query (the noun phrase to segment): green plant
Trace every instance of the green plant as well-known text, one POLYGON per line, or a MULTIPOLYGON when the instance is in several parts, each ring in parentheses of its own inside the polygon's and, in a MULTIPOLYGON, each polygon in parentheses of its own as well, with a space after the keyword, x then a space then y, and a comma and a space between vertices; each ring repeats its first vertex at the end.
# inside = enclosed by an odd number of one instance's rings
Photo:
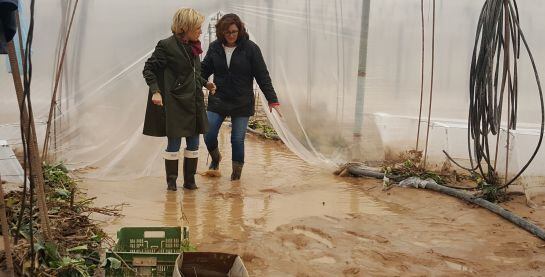
POLYGON ((504 201, 506 197, 506 194, 504 189, 500 189, 499 185, 494 184, 490 184, 486 183, 483 179, 479 178, 478 188, 480 191, 478 195, 479 197, 491 202, 495 203, 504 201))
POLYGON ((84 198, 82 199, 75 180, 70 177, 64 165, 43 165, 44 178, 46 182, 46 199, 52 226, 56 231, 45 241, 39 230, 36 205, 31 213, 25 212, 22 216, 19 228, 19 216, 22 206, 22 191, 11 191, 5 195, 8 220, 13 233, 19 235, 18 247, 14 249, 17 273, 28 275, 31 267, 30 248, 35 252, 34 274, 38 276, 93 276, 100 259, 101 243, 106 236, 104 232, 88 217, 91 212, 114 216, 118 215, 119 208, 98 208, 92 206, 93 199, 84 198), (31 246, 31 234, 33 234, 33 242, 31 246), (74 199, 76 194, 79 199, 74 199))
POLYGON ((54 165, 47 164, 43 166, 43 171, 45 183, 50 187, 57 188, 63 188, 68 190, 75 187, 75 181, 69 176, 68 171, 65 166, 61 163, 54 165))
POLYGON ((197 250, 196 246, 192 245, 189 240, 190 239, 184 239, 182 242, 181 247, 181 251, 184 252, 195 252, 197 250))
POLYGON ((275 129, 272 127, 266 124, 262 123, 257 120, 251 120, 248 125, 251 129, 259 131, 263 134, 263 136, 269 139, 271 139, 277 137, 278 135, 275 129))

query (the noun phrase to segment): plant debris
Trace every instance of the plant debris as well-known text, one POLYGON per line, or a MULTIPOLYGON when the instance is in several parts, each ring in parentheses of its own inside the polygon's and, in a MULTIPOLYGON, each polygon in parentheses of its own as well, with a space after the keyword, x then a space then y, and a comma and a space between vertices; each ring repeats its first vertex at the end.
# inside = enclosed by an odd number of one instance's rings
MULTIPOLYGON (((92 276, 100 263, 101 242, 108 237, 96 223, 89 218, 92 213, 98 213, 110 216, 120 216, 121 206, 105 207, 100 208, 92 207, 94 198, 87 198, 78 188, 75 180, 69 176, 68 171, 61 163, 56 165, 45 165, 43 169, 44 173, 47 204, 49 209, 48 213, 51 223, 53 237, 46 241, 39 231, 38 207, 33 207, 31 218, 28 211, 29 199, 24 199, 26 208, 18 229, 18 224, 23 196, 23 191, 11 191, 5 196, 7 216, 11 235, 18 238, 13 247, 14 262, 15 270, 19 276, 30 276, 31 261, 34 260, 34 276, 92 276), (30 238, 31 232, 34 238, 34 256, 32 260, 30 248, 30 238)), ((4 253, 2 251, 0 260, 5 261, 4 253)))
POLYGON ((279 139, 278 135, 274 128, 270 126, 267 124, 255 119, 253 119, 249 122, 248 127, 257 132, 264 137, 268 139, 275 139, 275 140, 279 139))
MULTIPOLYGON (((422 152, 420 151, 411 150, 403 153, 394 159, 386 160, 381 167, 384 174, 383 185, 383 190, 387 190, 391 188, 392 180, 399 181, 412 177, 416 177, 425 180, 432 180, 441 185, 448 186, 452 188, 470 190, 475 192, 475 196, 479 197, 494 203, 506 201, 508 198, 505 189, 501 189, 497 184, 487 184, 481 176, 473 172, 472 175, 463 175, 452 169, 452 165, 448 159, 444 162, 440 169, 435 171, 426 169, 423 165, 422 152), (453 183, 462 186, 452 186, 453 183)), ((340 166, 334 173, 342 177, 350 176, 349 168, 353 166, 362 166, 362 163, 348 163, 340 166)), ((493 180, 500 180, 496 175, 493 180)))

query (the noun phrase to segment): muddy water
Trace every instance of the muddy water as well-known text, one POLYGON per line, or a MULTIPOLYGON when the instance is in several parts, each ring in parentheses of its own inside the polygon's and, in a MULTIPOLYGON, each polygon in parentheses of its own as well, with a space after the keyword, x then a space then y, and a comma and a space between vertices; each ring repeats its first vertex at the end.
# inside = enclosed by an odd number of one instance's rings
MULTIPOLYGON (((243 171, 243 178, 235 183, 230 181, 231 166, 229 145, 225 143, 219 147, 227 150, 221 168, 222 177, 216 178, 197 175, 198 191, 184 191, 181 187, 183 180, 180 173, 178 182, 180 191, 174 192, 166 192, 163 178, 146 178, 121 182, 108 182, 92 180, 85 181, 83 185, 89 195, 98 196, 97 205, 106 205, 125 203, 124 212, 125 216, 111 221, 105 229, 113 235, 119 226, 138 226, 157 225, 174 226, 182 222, 190 227, 191 237, 196 242, 213 242, 218 238, 235 236, 239 238, 248 237, 255 231, 267 232, 298 218, 327 215, 332 216, 341 216, 345 214, 367 213, 377 215, 395 215, 395 208, 368 195, 364 191, 356 189, 345 179, 339 178, 328 172, 306 164, 290 153, 280 143, 266 142, 250 137, 247 146, 247 161, 243 171)), ((200 156, 199 173, 205 173, 207 159, 205 155, 200 156)))
MULTIPOLYGON (((490 275, 541 276, 545 270, 545 243, 491 214, 448 197, 429 192, 406 189, 393 189, 384 193, 379 181, 335 177, 330 172, 311 167, 300 160, 280 144, 249 137, 247 141, 247 157, 241 181, 230 182, 230 152, 229 138, 223 133, 220 139, 220 148, 225 150, 221 167, 222 177, 216 178, 197 176, 199 190, 168 192, 162 178, 147 178, 122 182, 108 182, 87 180, 82 184, 91 196, 97 196, 96 205, 129 204, 123 208, 124 217, 114 219, 102 217, 106 231, 115 237, 115 231, 123 226, 174 226, 180 224, 189 225, 191 241, 202 251, 221 251, 240 254, 253 276, 344 276, 439 275, 490 275)), ((530 218, 543 227, 545 222, 544 211, 529 209, 520 197, 509 203, 508 208, 530 218)), ((201 152, 199 172, 206 171, 206 154, 201 152)))

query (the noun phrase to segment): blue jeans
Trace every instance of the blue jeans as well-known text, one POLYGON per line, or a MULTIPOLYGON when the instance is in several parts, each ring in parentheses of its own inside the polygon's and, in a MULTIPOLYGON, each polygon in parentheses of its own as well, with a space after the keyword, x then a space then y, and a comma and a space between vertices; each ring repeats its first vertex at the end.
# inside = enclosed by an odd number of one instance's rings
MULTIPOLYGON (((179 137, 176 138, 168 137, 168 142, 166 152, 177 152, 180 150, 181 144, 181 138, 179 137)), ((199 148, 199 134, 194 136, 184 138, 186 139, 186 149, 190 151, 197 151, 199 148)))
MULTIPOLYGON (((244 163, 244 143, 246 131, 248 125, 249 117, 231 117, 232 125, 231 139, 232 151, 232 161, 244 163)), ((209 130, 206 134, 204 138, 208 151, 210 152, 214 150, 218 147, 218 136, 220 128, 222 124, 226 117, 214 112, 207 111, 208 120, 209 126, 209 130)))

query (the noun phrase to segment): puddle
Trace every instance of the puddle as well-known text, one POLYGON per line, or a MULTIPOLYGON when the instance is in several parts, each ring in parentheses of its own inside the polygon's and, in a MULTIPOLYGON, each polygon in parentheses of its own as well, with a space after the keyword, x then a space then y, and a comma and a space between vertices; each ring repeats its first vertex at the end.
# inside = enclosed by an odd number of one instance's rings
POLYGON ((445 261, 446 265, 450 268, 455 270, 467 272, 471 272, 471 270, 467 267, 464 265, 448 261, 445 261))
MULTIPOLYGON (((115 235, 116 229, 122 226, 172 226, 180 224, 183 210, 185 222, 190 228, 192 239, 197 242, 207 242, 219 240, 227 237, 242 238, 251 236, 253 232, 267 232, 298 218, 313 216, 343 217, 347 214, 356 214, 361 213, 380 216, 391 216, 396 214, 386 205, 365 194, 362 190, 354 189, 353 185, 333 175, 327 170, 314 168, 299 159, 282 146, 275 143, 268 143, 248 138, 246 147, 247 159, 242 175, 242 180, 238 182, 230 182, 230 144, 227 136, 220 139, 220 149, 228 149, 223 153, 226 161, 221 163, 220 170, 223 177, 215 178, 196 175, 199 190, 193 191, 185 191, 179 186, 183 181, 181 173, 178 180, 179 188, 178 192, 166 192, 163 177, 148 177, 135 180, 110 182, 87 180, 82 186, 89 189, 92 195, 98 196, 97 205, 104 205, 123 202, 131 204, 123 210, 126 217, 109 222, 106 228, 108 233, 115 235)), ((206 167, 206 151, 200 151, 201 158, 198 171, 204 171, 206 167)))
POLYGON ((333 244, 330 240, 315 232, 310 231, 302 229, 297 228, 292 231, 296 234, 300 234, 304 235, 321 243, 325 245, 329 248, 333 248, 333 244))
POLYGON ((513 264, 520 263, 523 258, 510 258, 506 257, 490 256, 486 256, 487 259, 498 262, 506 264, 513 264))
POLYGON ((323 264, 335 264, 337 261, 332 257, 324 256, 324 257, 313 259, 309 261, 310 263, 323 264))
MULTIPOLYGON (((368 275, 422 276, 445 269, 445 265, 452 270, 471 273, 504 271, 507 264, 511 267, 505 272, 516 273, 533 261, 543 262, 542 252, 526 251, 531 255, 522 259, 511 256, 507 258, 494 256, 494 252, 510 251, 510 247, 493 243, 500 239, 517 244, 534 239, 515 227, 502 228, 491 242, 487 237, 499 229, 495 225, 504 221, 480 209, 470 209, 462 202, 423 191, 394 189, 389 192, 369 189, 380 184, 374 180, 339 178, 326 169, 318 169, 306 164, 279 144, 248 138, 246 146, 247 158, 240 181, 232 183, 229 179, 231 169, 229 136, 220 136, 220 149, 227 149, 223 154, 225 158, 220 167, 222 177, 214 178, 197 175, 196 179, 199 189, 194 191, 183 191, 181 173, 178 192, 167 192, 164 177, 152 177, 123 181, 106 181, 84 180, 80 187, 88 190, 88 197, 96 197, 95 206, 114 205, 124 203, 123 217, 113 219, 94 215, 95 219, 102 220, 104 230, 114 238, 118 229, 125 226, 189 226, 190 240, 202 251, 237 252, 247 258, 255 257, 244 261, 253 276, 307 276, 317 276, 325 273, 329 276, 340 276, 343 272, 368 275), (461 262, 446 261, 442 253, 453 253, 461 262), (471 263, 471 269, 460 262, 471 263), (475 256, 487 258, 474 261, 475 256), (458 218, 453 223, 449 218, 458 218)), ((206 171, 207 152, 203 150, 200 154, 199 171, 206 171)))

